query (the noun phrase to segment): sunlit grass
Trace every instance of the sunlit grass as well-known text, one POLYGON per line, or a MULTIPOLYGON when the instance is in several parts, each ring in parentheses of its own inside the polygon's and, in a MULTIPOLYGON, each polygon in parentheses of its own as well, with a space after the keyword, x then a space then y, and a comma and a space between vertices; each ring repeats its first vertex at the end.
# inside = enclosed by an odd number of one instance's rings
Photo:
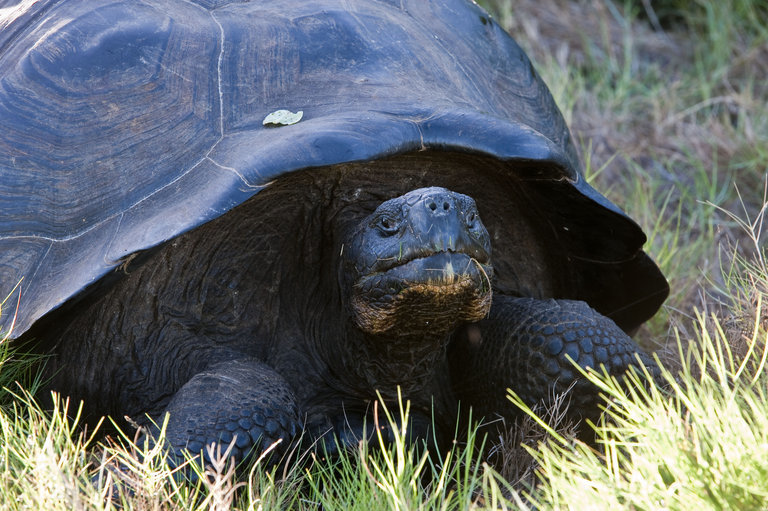
POLYGON ((768 470, 768 376, 765 372, 766 352, 766 329, 756 324, 752 334, 747 340, 746 358, 739 358, 731 348, 731 342, 717 318, 700 316, 698 320, 698 343, 679 344, 682 363, 679 371, 662 370, 667 389, 647 388, 636 378, 629 387, 596 374, 588 375, 611 402, 602 420, 596 428, 598 448, 573 441, 549 444, 531 453, 541 468, 542 479, 534 496, 543 509, 765 509, 768 505, 768 490, 765 486, 768 470))
POLYGON ((480 439, 471 431, 463 442, 441 456, 429 456, 426 450, 407 442, 407 430, 401 425, 408 423, 409 406, 406 401, 394 412, 382 407, 382 420, 394 431, 394 441, 390 443, 380 434, 372 447, 362 442, 356 451, 343 452, 332 460, 326 460, 309 451, 302 453, 300 462, 267 468, 258 461, 250 467, 239 467, 238 471, 222 456, 212 456, 213 462, 205 468, 188 465, 173 469, 167 464, 159 442, 152 447, 125 439, 120 442, 97 442, 78 428, 78 412, 62 401, 51 411, 43 412, 29 396, 19 396, 13 408, 0 411, 0 462, 0 508, 5 509, 232 509, 358 509, 363 510, 458 509, 519 507, 525 505, 507 482, 478 457, 480 439))

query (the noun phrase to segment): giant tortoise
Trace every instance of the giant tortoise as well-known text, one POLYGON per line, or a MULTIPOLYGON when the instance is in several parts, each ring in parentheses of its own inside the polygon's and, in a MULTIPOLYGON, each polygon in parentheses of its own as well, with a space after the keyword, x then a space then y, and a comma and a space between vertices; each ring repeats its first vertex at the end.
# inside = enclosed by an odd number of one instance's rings
POLYGON ((49 355, 45 369, 50 388, 84 402, 88 417, 130 417, 141 423, 169 416, 167 439, 175 451, 197 451, 210 442, 234 443, 237 458, 282 439, 286 445, 301 431, 316 438, 330 431, 342 446, 365 433, 374 401, 394 402, 399 392, 410 401, 415 435, 434 425, 435 438, 450 438, 461 410, 472 409, 475 417, 513 416, 504 394, 509 386, 529 403, 571 387, 573 413, 593 413, 597 394, 574 366, 603 368, 617 376, 647 356, 628 336, 659 309, 669 290, 662 274, 642 249, 645 239, 640 227, 587 183, 570 133, 548 90, 519 46, 480 7, 467 0, 317 0, 253 1, 179 0, 42 0, 3 8, 0 29, 0 288, 7 295, 1 326, 49 355))

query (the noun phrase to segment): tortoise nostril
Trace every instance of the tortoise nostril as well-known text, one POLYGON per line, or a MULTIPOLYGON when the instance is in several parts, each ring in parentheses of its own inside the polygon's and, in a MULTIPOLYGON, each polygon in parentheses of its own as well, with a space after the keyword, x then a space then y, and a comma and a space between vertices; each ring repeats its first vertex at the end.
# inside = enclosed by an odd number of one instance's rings
POLYGON ((450 213, 454 208, 454 201, 451 194, 443 192, 434 192, 426 195, 423 199, 423 204, 433 215, 440 216, 450 213))

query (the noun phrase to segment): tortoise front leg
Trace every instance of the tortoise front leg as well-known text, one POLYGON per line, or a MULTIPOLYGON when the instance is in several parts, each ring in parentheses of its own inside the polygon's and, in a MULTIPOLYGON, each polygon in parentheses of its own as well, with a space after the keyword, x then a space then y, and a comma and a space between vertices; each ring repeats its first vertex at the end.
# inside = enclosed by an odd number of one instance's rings
POLYGON ((219 443, 222 454, 232 442, 234 444, 230 456, 239 462, 250 455, 258 455, 279 440, 278 453, 284 453, 290 442, 294 440, 301 427, 295 398, 292 391, 281 375, 258 360, 244 359, 217 363, 192 377, 172 398, 166 409, 169 416, 166 433, 166 442, 171 451, 171 461, 176 462, 183 460, 183 449, 194 457, 202 452, 207 460, 206 446, 212 443, 219 443))
POLYGON ((489 317, 481 322, 465 327, 455 334, 449 354, 451 365, 453 387, 462 402, 473 407, 475 417, 489 419, 495 416, 512 417, 520 413, 507 398, 507 388, 513 389, 525 403, 532 405, 571 388, 569 414, 593 418, 599 413, 597 389, 585 379, 568 359, 569 357, 583 368, 589 367, 599 369, 602 364, 610 375, 623 375, 630 366, 637 366, 636 354, 645 366, 655 373, 659 371, 653 360, 611 320, 590 308, 585 302, 568 300, 542 300, 502 296, 495 297, 489 317))

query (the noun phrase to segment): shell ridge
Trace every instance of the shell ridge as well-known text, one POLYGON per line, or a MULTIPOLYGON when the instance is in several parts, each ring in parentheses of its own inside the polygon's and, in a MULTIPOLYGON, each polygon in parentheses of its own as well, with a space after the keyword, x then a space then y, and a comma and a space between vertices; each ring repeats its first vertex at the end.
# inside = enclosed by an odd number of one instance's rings
POLYGON ((220 21, 216 17, 213 11, 209 11, 210 16, 220 31, 219 44, 220 44, 219 53, 217 59, 217 88, 219 104, 219 121, 220 137, 218 141, 217 140, 206 154, 206 156, 210 155, 214 148, 224 137, 224 114, 223 99, 222 76, 222 62, 224 57, 225 47, 225 31, 220 21))
MULTIPOLYGON (((265 188, 275 181, 273 180, 263 184, 255 184, 247 179, 239 170, 233 167, 224 165, 218 162, 207 155, 206 159, 219 168, 229 171, 233 173, 250 189, 257 190, 261 190, 265 188)), ((264 179, 264 177, 258 172, 259 171, 255 169, 250 172, 256 175, 254 176, 258 178, 264 179)))

